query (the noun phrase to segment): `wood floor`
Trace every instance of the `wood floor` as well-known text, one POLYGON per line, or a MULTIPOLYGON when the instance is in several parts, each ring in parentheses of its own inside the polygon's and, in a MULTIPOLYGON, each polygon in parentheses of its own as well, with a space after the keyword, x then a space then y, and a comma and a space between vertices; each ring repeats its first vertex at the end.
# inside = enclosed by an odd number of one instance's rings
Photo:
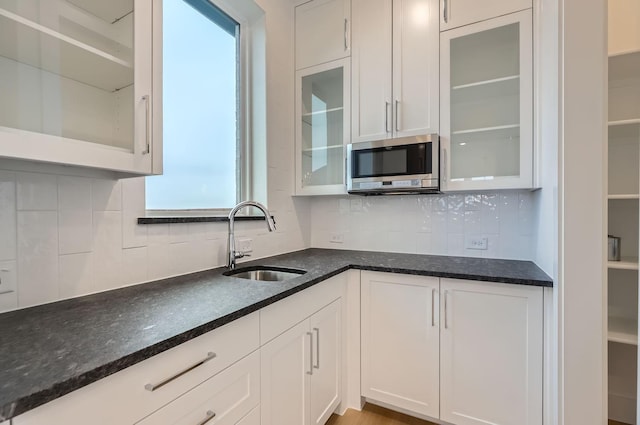
POLYGON ((395 412, 367 403, 361 412, 350 409, 343 416, 333 415, 329 420, 326 425, 436 425, 431 422, 415 418, 395 412))
MULTIPOLYGON (((367 403, 361 412, 350 409, 346 412, 344 416, 332 415, 326 425, 437 425, 430 422, 415 418, 395 412, 367 403)), ((628 425, 610 419, 608 425, 628 425)))

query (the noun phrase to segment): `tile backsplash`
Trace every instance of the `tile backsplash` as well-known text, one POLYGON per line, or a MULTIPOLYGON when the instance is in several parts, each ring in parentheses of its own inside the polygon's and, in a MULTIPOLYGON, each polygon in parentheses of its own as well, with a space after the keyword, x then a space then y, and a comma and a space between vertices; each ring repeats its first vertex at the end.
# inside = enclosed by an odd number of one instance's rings
POLYGON ((409 196, 348 197, 316 198, 311 203, 311 242, 313 247, 400 252, 411 253, 531 260, 535 251, 533 194, 528 191, 495 192, 497 193, 409 196), (487 250, 468 249, 472 241, 479 238, 488 240, 487 250))
MULTIPOLYGON (((120 180, 28 172, 0 170, 0 311, 34 305, 225 265, 227 223, 202 223, 137 225, 137 218, 145 214, 144 178, 120 180)), ((253 239, 253 259, 310 247, 315 247, 523 259, 532 259, 535 252, 535 209, 533 193, 526 191, 428 196, 357 197, 321 197, 311 198, 290 197, 286 169, 270 168, 269 208, 276 217, 278 230, 269 234, 263 221, 238 223, 236 235, 253 239), (472 239, 487 240, 487 250, 468 249, 472 239), (280 187, 272 182, 282 180, 280 187)))
MULTIPOLYGON (((144 178, 119 180, 0 170, 0 311, 34 305, 224 265, 227 240, 227 226, 225 222, 203 223, 138 225, 137 218, 145 214, 144 178)), ((264 222, 237 222, 236 236, 252 238, 253 259, 309 247, 308 200, 275 195, 291 190, 286 186, 279 190, 272 189, 274 199, 268 205, 279 223, 276 233, 268 233, 264 222)), ((272 174, 283 171, 271 169, 272 174)))

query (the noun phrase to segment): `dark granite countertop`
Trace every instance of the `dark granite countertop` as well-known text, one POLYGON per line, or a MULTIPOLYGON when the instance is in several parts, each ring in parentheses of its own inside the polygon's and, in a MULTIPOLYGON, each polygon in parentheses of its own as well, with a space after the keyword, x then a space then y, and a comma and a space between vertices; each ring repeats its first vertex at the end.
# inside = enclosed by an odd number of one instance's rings
POLYGON ((284 282, 259 282, 223 276, 224 268, 219 268, 1 314, 0 323, 0 422, 20 414, 221 326, 351 268, 357 269, 550 287, 553 281, 531 261, 521 261, 322 249, 309 249, 244 263, 238 267, 264 265, 306 269, 306 274, 284 282))

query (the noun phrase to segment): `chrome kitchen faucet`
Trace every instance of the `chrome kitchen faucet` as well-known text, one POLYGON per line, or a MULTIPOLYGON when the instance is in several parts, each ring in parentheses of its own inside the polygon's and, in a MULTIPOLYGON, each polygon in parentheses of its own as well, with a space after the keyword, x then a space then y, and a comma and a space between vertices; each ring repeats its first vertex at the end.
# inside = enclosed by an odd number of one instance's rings
POLYGON ((234 270, 236 266, 236 260, 250 255, 244 252, 239 252, 235 250, 235 243, 234 228, 235 216, 239 210, 245 207, 255 207, 260 210, 261 210, 265 217, 268 229, 271 233, 276 230, 275 222, 271 216, 271 215, 265 206, 255 201, 244 201, 237 204, 229 213, 227 256, 227 266, 230 270, 234 270))

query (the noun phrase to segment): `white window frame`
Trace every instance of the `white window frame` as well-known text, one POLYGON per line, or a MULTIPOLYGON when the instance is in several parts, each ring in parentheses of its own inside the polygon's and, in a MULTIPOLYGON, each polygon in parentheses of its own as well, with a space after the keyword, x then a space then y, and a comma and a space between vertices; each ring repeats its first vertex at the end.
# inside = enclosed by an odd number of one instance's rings
MULTIPOLYGON (((250 40, 248 34, 251 29, 249 21, 232 7, 232 1, 220 0, 207 0, 239 24, 239 38, 236 34, 239 61, 237 74, 238 100, 237 109, 238 113, 236 175, 236 202, 247 200, 251 198, 252 166, 252 151, 249 134, 251 134, 249 126, 251 87, 249 70, 251 69, 250 40)), ((188 209, 146 209, 146 192, 145 199, 146 217, 178 217, 227 216, 232 208, 188 209)), ((238 215, 248 214, 248 209, 241 211, 238 215)))

